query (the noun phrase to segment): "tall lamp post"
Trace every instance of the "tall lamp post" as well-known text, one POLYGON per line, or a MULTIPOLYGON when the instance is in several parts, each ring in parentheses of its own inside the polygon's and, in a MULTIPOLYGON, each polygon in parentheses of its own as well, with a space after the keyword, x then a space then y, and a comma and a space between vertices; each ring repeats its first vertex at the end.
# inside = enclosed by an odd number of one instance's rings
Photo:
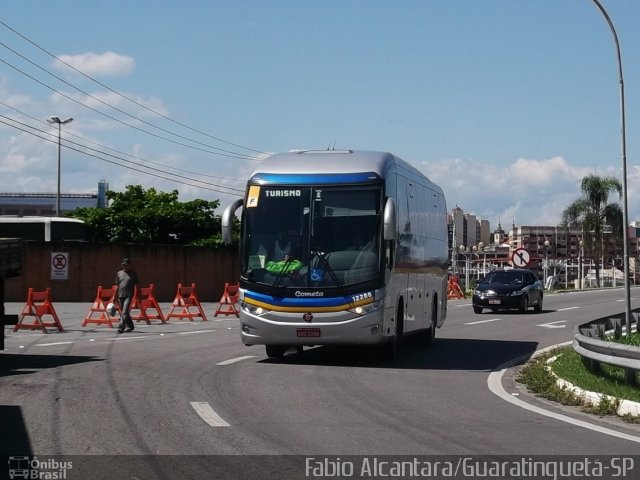
POLYGON ((459 247, 459 251, 465 258, 465 291, 469 290, 469 278, 470 260, 469 253, 464 245, 460 245, 459 247))
POLYGON ((65 120, 61 120, 58 116, 53 116, 46 120, 50 124, 58 124, 58 146, 57 169, 57 183, 56 206, 56 217, 59 217, 61 212, 60 202, 61 184, 61 126, 69 123, 73 121, 73 118, 69 118, 65 120))
POLYGON ((549 264, 548 255, 548 249, 550 245, 549 239, 544 241, 545 251, 545 259, 543 268, 544 274, 544 282, 545 288, 547 287, 548 273, 549 264))
POLYGON ((629 241, 627 228, 629 224, 628 215, 627 180, 626 149, 625 112, 625 98, 621 50, 617 34, 614 26, 608 14, 599 0, 592 0, 596 5, 603 15, 609 26, 615 43, 618 67, 619 85, 621 128, 622 158, 623 209, 623 254, 625 286, 625 314, 626 332, 629 336, 631 332, 631 309, 629 268, 629 241))
POLYGON ((583 242, 581 239, 579 242, 578 263, 578 289, 582 289, 583 287, 583 270, 582 266, 583 258, 583 242))

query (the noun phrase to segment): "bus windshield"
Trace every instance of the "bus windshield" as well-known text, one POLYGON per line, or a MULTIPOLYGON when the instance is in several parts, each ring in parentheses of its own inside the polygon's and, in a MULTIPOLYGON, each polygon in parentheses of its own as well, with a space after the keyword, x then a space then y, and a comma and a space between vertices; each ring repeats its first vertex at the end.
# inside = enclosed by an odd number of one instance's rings
POLYGON ((351 186, 280 186, 250 186, 244 213, 241 264, 242 278, 247 281, 274 287, 313 288, 342 287, 374 280, 381 276, 380 245, 382 192, 380 186, 355 187, 351 186))

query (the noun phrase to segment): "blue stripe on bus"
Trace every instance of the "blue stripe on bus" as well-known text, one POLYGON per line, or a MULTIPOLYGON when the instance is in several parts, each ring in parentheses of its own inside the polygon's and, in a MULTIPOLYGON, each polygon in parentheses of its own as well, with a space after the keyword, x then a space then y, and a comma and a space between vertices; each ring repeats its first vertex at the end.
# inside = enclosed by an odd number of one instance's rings
POLYGON ((250 183, 263 185, 272 184, 292 184, 301 185, 324 184, 364 183, 375 181, 379 181, 380 177, 375 172, 362 172, 358 173, 330 174, 283 174, 257 173, 251 179, 250 183))
POLYGON ((268 295, 247 291, 245 294, 245 299, 249 299, 278 307, 320 307, 318 308, 326 307, 345 306, 368 299, 373 303, 373 292, 350 296, 324 298, 322 297, 307 297, 293 298, 275 297, 268 295))

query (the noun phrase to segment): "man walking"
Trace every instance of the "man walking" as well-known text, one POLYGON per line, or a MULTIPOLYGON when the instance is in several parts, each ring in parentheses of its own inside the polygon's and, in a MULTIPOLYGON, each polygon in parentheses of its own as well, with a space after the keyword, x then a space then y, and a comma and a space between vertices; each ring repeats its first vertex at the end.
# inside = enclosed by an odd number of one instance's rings
POLYGON ((137 272, 131 268, 128 257, 122 260, 122 269, 117 272, 116 278, 114 283, 117 289, 116 293, 121 309, 121 316, 117 332, 120 333, 134 331, 134 325, 130 315, 131 303, 133 299, 136 285, 139 283, 137 272))

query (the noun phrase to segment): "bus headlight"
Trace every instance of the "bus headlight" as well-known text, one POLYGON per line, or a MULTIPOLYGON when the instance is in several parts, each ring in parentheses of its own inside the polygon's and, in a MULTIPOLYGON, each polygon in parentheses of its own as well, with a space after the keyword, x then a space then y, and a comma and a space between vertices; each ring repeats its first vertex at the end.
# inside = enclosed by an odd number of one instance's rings
POLYGON ((270 311, 260 306, 253 305, 245 302, 242 302, 240 306, 242 311, 249 314, 257 316, 265 315, 264 314, 269 312, 270 311))
POLYGON ((357 315, 364 315, 369 314, 377 310, 381 309, 384 305, 384 300, 380 300, 375 302, 350 309, 348 311, 357 315))

